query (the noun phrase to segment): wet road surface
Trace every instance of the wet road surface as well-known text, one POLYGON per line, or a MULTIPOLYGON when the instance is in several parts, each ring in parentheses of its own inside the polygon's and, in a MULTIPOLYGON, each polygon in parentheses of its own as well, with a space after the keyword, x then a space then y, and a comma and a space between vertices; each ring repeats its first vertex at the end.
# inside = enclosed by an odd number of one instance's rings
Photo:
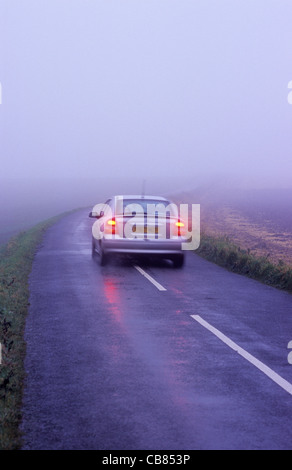
POLYGON ((91 221, 84 210, 68 216, 49 229, 36 256, 30 278, 30 308, 26 327, 27 355, 25 363, 27 374, 23 405, 24 449, 101 449, 105 450, 236 449, 290 449, 292 441, 292 366, 288 362, 288 342, 292 340, 292 296, 225 270, 189 252, 183 270, 174 270, 170 262, 146 263, 117 260, 104 267, 99 267, 98 258, 91 259, 91 221))

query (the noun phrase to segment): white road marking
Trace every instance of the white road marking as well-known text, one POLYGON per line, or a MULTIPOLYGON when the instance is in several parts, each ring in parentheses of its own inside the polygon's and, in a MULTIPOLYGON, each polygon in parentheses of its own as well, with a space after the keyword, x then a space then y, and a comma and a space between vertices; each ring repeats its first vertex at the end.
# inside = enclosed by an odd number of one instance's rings
POLYGON ((198 315, 191 315, 191 317, 211 332, 232 349, 235 351, 260 370, 283 389, 291 395, 292 395, 292 384, 287 381, 263 363, 257 359, 245 350, 239 346, 226 336, 210 324, 204 320, 198 315))
POLYGON ((161 291, 165 291, 167 290, 152 277, 148 274, 140 267, 137 265, 133 266, 147 279, 159 290, 161 291))

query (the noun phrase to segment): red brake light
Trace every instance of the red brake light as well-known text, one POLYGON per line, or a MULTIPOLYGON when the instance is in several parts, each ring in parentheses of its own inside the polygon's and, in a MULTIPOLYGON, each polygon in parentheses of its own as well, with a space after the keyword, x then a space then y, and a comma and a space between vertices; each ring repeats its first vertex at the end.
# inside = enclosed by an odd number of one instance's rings
POLYGON ((178 220, 175 224, 177 228, 177 234, 178 236, 182 236, 184 232, 184 230, 183 230, 185 226, 185 225, 182 221, 178 220))
POLYGON ((182 228, 180 227, 184 227, 184 223, 180 221, 178 221, 177 223, 176 221, 176 226, 182 228))
POLYGON ((116 228, 116 221, 113 217, 112 219, 107 220, 105 228, 105 233, 108 234, 115 234, 116 228))

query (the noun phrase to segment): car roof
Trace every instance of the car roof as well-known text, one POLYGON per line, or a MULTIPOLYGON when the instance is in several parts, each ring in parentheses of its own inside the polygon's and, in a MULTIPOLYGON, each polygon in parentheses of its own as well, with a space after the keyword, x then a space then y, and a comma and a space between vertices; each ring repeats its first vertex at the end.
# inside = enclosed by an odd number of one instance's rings
POLYGON ((117 195, 112 198, 121 199, 130 199, 141 200, 145 199, 150 200, 155 200, 159 201, 159 200, 163 201, 167 201, 169 200, 165 198, 160 196, 146 195, 117 195))

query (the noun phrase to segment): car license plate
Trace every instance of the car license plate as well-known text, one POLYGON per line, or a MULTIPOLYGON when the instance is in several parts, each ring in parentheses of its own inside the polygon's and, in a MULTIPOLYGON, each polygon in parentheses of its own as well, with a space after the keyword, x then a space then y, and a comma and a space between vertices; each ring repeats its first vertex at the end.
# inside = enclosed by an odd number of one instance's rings
POLYGON ((159 233, 159 229, 158 226, 133 226, 133 232, 141 234, 157 234, 159 233))

